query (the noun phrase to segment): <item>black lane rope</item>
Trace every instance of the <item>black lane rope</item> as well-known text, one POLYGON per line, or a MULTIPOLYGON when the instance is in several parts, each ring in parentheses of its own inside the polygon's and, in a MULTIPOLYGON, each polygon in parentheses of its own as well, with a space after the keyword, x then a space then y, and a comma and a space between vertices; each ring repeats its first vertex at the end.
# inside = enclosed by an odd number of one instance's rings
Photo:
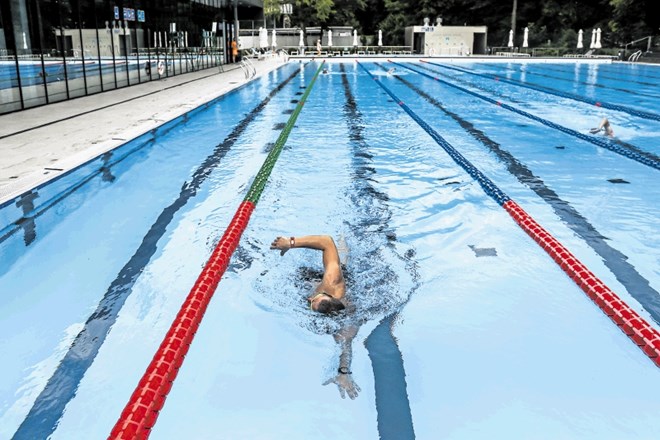
MULTIPOLYGON (((640 274, 633 265, 629 263, 626 255, 609 245, 607 239, 580 213, 568 202, 564 200, 541 179, 509 152, 503 149, 501 145, 490 138, 483 132, 457 114, 447 109, 444 105, 404 78, 395 75, 395 78, 454 120, 470 135, 485 146, 505 164, 508 170, 520 182, 528 187, 550 206, 558 217, 581 238, 602 258, 604 263, 626 289, 650 314, 656 322, 660 325, 660 293, 651 287, 649 281, 640 274)), ((381 69, 386 70, 386 68, 376 63, 381 69)))
MULTIPOLYGON (((655 99, 659 98, 660 96, 654 95, 650 95, 643 93, 636 92, 628 89, 624 89, 611 86, 607 86, 602 84, 585 82, 586 81, 575 81, 574 79, 570 79, 554 76, 532 71, 526 71, 527 74, 534 75, 560 81, 570 82, 574 84, 578 84, 611 90, 615 90, 623 93, 632 94, 630 95, 645 97, 655 99)), ((505 70, 508 70, 514 72, 520 72, 520 71, 506 67, 501 67, 505 70)))
POLYGON ((190 181, 184 183, 177 199, 163 210, 144 237, 138 249, 120 271, 101 300, 95 312, 90 316, 28 413, 12 438, 14 440, 29 440, 47 438, 54 432, 67 404, 75 395, 80 382, 93 361, 111 328, 116 321, 119 312, 131 292, 132 288, 157 250, 157 243, 165 233, 175 214, 195 195, 202 184, 218 166, 223 158, 275 95, 300 74, 297 69, 273 90, 239 122, 229 135, 213 151, 194 172, 190 181))
POLYGON ((546 87, 517 80, 505 78, 499 76, 479 73, 467 69, 431 62, 425 61, 426 63, 448 69, 481 77, 492 80, 506 83, 553 95, 578 101, 594 105, 598 107, 619 111, 650 120, 660 121, 660 115, 616 104, 612 104, 602 101, 592 99, 546 87))
MULTIPOLYGON (((371 361, 374 374, 375 395, 379 436, 380 440, 406 440, 415 438, 412 416, 408 395, 402 354, 395 338, 392 333, 392 327, 398 316, 398 310, 384 318, 366 339, 365 344, 371 361)), ((371 157, 364 134, 365 124, 350 87, 343 64, 340 64, 342 83, 346 100, 344 107, 344 117, 348 127, 355 165, 355 180, 360 200, 356 204, 356 210, 363 210, 367 204, 365 198, 370 198, 381 206, 378 217, 379 231, 384 232, 390 242, 396 240, 394 232, 389 230, 388 219, 392 216, 389 208, 384 202, 388 199, 387 195, 380 192, 369 183, 373 179, 369 176, 375 172, 368 161, 371 157)), ((411 249, 406 254, 406 258, 396 255, 407 263, 407 269, 411 274, 415 284, 413 288, 408 294, 407 302, 419 285, 419 276, 416 269, 416 262, 412 259, 415 251, 411 249)), ((368 224, 361 224, 356 227, 359 236, 369 232, 368 224)), ((378 254, 372 257, 378 259, 378 254)), ((390 267, 384 269, 390 271, 390 267)))
POLYGON ((541 123, 542 124, 591 143, 653 168, 660 170, 660 157, 648 152, 642 150, 630 144, 612 141, 596 136, 584 134, 552 122, 493 99, 479 94, 447 81, 442 80, 436 76, 432 76, 406 65, 388 60, 389 62, 454 88, 488 102, 541 123))

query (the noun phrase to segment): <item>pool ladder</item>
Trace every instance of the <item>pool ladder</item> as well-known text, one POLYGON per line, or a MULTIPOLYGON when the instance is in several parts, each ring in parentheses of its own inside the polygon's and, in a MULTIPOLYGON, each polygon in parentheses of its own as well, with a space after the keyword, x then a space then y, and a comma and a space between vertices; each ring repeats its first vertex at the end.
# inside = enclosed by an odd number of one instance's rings
POLYGON ((243 69, 245 76, 246 79, 253 78, 256 74, 256 69, 252 63, 249 59, 250 58, 243 57, 240 64, 242 69, 243 69))

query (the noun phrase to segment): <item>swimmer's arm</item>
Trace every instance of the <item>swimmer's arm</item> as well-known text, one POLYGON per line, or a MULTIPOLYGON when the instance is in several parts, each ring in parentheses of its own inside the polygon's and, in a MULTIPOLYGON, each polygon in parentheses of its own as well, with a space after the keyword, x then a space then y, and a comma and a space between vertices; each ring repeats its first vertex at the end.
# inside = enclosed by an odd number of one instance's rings
POLYGON ((341 328, 337 333, 333 335, 334 339, 341 346, 341 353, 339 359, 339 368, 347 368, 350 372, 351 361, 352 363, 352 342, 358 331, 358 327, 354 325, 349 325, 349 326, 341 328))
POLYGON ((323 251, 323 265, 327 268, 335 263, 338 268, 340 261, 336 245, 332 237, 327 235, 308 235, 310 236, 290 237, 277 237, 271 244, 270 248, 280 250, 282 255, 291 248, 308 248, 323 251))
POLYGON ((344 282, 338 250, 332 237, 328 235, 308 235, 310 236, 290 237, 277 237, 271 244, 270 249, 276 249, 281 251, 282 256, 290 249, 295 248, 307 248, 323 251, 324 281, 334 286, 342 287, 344 282))

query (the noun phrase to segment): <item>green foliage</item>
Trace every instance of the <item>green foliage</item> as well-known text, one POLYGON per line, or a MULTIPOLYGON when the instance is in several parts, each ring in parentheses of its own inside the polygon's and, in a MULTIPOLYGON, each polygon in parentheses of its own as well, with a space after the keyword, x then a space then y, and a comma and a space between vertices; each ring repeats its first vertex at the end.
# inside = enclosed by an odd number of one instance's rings
POLYGON ((335 1, 331 0, 297 0, 298 6, 306 9, 308 13, 311 13, 311 15, 314 20, 315 25, 319 25, 327 20, 335 11, 333 8, 335 5, 335 1))
POLYGON ((277 18, 281 15, 280 4, 280 0, 263 0, 263 9, 265 17, 273 17, 277 18))

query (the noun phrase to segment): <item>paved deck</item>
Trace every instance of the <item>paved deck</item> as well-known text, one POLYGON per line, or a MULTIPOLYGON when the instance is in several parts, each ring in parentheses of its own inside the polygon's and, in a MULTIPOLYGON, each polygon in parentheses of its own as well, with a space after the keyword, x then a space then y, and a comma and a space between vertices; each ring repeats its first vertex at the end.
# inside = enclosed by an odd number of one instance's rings
MULTIPOLYGON (((0 203, 5 202, 102 154, 242 85, 246 82, 245 75, 239 65, 224 66, 224 73, 214 68, 57 103, 0 116, 0 203)), ((255 78, 264 75, 282 65, 284 60, 278 56, 253 62, 257 72, 255 78)))

